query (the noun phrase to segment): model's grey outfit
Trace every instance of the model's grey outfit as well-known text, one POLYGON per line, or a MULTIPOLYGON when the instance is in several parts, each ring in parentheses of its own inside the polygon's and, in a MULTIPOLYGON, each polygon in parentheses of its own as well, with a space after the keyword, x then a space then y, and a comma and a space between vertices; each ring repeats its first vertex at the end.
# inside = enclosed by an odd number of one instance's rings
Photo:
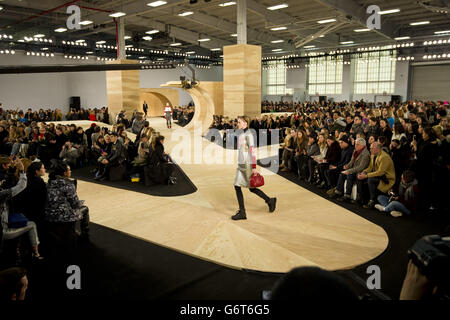
POLYGON ((246 130, 241 134, 239 135, 238 142, 238 166, 235 178, 234 185, 237 186, 248 188, 251 186, 249 181, 252 174, 252 159, 251 148, 254 148, 254 138, 250 131, 251 130, 246 130))

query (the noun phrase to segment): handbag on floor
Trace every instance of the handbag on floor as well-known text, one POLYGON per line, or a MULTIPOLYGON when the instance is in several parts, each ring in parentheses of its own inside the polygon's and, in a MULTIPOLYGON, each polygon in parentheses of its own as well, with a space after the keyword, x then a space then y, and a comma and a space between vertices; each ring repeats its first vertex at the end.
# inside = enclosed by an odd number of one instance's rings
POLYGON ((250 186, 251 188, 255 188, 260 187, 264 185, 264 180, 263 176, 262 176, 258 173, 254 174, 252 174, 250 178, 250 186))

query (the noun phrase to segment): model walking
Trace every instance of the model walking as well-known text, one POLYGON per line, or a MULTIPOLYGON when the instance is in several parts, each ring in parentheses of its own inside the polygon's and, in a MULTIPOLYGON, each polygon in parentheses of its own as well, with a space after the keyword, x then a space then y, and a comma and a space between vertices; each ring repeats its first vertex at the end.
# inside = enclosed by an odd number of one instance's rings
POLYGON ((239 135, 238 142, 238 166, 234 183, 236 193, 239 204, 239 211, 231 218, 234 220, 246 219, 246 213, 244 203, 243 195, 241 187, 249 188, 250 191, 265 200, 269 207, 269 211, 272 212, 276 209, 276 198, 269 198, 264 192, 259 189, 250 187, 250 178, 253 173, 257 174, 256 165, 256 158, 255 153, 254 138, 249 129, 248 129, 250 121, 248 117, 244 116, 240 116, 238 119, 238 128, 245 131, 239 135))
POLYGON ((164 112, 166 120, 167 128, 171 129, 172 119, 172 109, 169 104, 168 102, 165 107, 164 112))

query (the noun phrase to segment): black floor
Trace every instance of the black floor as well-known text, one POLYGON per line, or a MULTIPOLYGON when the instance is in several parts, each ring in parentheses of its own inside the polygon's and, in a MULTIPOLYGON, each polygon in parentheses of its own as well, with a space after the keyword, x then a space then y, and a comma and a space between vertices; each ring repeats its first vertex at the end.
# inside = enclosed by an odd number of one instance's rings
MULTIPOLYGON (((91 225, 91 242, 80 246, 80 256, 69 263, 80 265, 82 277, 82 290, 68 291, 65 286, 68 275, 65 273, 67 266, 52 261, 59 261, 57 257, 50 257, 45 262, 33 265, 30 270, 30 280, 28 299, 33 300, 48 299, 49 296, 61 298, 97 298, 102 297, 120 299, 185 299, 189 300, 224 299, 261 299, 263 290, 269 290, 281 274, 262 273, 236 270, 224 267, 192 257, 96 224, 91 225)), ((428 234, 440 234, 449 222, 449 217, 441 214, 395 218, 354 205, 338 203, 342 206, 384 228, 389 237, 389 245, 386 251, 374 260, 350 270, 336 271, 361 295, 369 292, 365 287, 365 282, 369 275, 365 273, 368 265, 376 264, 381 268, 381 292, 394 299, 398 298, 406 269, 407 261, 406 251, 419 238, 428 234)), ((326 193, 304 182, 298 182, 295 175, 288 173, 279 173, 285 178, 321 196, 326 197, 326 193)), ((132 184, 134 192, 136 185, 132 184)))

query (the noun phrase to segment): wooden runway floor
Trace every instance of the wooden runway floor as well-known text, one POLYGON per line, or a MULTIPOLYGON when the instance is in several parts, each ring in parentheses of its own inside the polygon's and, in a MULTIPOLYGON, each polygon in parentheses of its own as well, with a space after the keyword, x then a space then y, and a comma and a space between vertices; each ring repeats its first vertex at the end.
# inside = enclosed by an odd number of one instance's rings
MULTIPOLYGON (((250 269, 267 272, 286 272, 294 267, 310 265, 317 266, 330 270, 347 269, 364 263, 380 255, 388 246, 388 236, 382 228, 335 204, 261 167, 266 184, 261 189, 271 197, 277 197, 277 210, 270 214, 264 201, 247 190, 243 190, 248 220, 234 221, 229 218, 238 208, 233 182, 236 168, 236 164, 182 164, 182 154, 176 151, 180 146, 178 142, 171 141, 172 133, 177 133, 177 124, 171 130, 165 129, 165 120, 161 118, 152 118, 149 123, 166 138, 165 148, 199 190, 191 195, 176 197, 155 197, 140 193, 79 181, 78 193, 80 198, 85 200, 90 209, 91 221, 129 234, 136 237, 203 259, 234 268, 250 269)), ((209 153, 208 160, 230 156, 236 161, 237 151, 227 150, 200 137, 203 152, 197 151, 197 156, 209 153)), ((278 146, 259 148, 259 159, 278 153, 278 146)), ((188 150, 194 155, 193 142, 188 150)), ((192 139, 195 132, 189 131, 192 139)))

